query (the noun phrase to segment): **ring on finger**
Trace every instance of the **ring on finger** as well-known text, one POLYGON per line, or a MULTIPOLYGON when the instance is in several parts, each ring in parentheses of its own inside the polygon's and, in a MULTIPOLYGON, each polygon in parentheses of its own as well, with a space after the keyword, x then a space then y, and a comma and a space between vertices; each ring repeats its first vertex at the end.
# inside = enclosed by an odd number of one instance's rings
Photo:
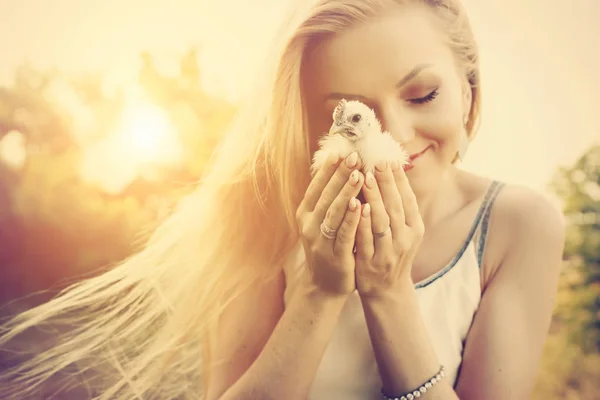
POLYGON ((391 227, 389 226, 388 225, 387 229, 382 232, 373 232, 373 236, 376 238, 384 237, 385 236, 390 234, 391 232, 391 227))
POLYGON ((321 233, 328 239, 334 239, 336 238, 337 230, 331 228, 323 221, 320 226, 321 233))

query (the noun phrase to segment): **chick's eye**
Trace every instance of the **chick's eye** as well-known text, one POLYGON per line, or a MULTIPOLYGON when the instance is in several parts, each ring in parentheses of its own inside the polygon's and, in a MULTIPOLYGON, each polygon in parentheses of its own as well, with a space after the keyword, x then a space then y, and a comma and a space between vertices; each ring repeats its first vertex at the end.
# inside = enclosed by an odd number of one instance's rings
POLYGON ((361 115, 359 114, 354 114, 352 117, 352 122, 356 124, 356 123, 360 122, 361 118, 361 115))

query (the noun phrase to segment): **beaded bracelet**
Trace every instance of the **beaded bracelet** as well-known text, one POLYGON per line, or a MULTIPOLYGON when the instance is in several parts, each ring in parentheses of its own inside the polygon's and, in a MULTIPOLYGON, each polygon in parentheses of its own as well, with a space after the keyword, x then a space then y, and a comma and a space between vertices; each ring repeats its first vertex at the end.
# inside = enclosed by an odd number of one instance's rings
POLYGON ((445 369, 443 365, 442 365, 437 373, 431 378, 415 390, 401 396, 397 397, 390 397, 385 394, 382 388, 381 392, 383 400, 412 400, 419 397, 423 394, 427 392, 431 387, 442 379, 445 375, 445 369))

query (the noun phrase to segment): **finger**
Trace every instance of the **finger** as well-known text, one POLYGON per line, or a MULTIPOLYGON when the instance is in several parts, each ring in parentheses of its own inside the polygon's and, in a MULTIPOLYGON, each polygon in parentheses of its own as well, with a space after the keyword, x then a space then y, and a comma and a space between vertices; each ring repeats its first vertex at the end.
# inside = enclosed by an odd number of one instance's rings
POLYGON ((324 216, 317 212, 312 213, 317 224, 324 222, 327 227, 336 230, 340 227, 344 219, 350 200, 358 194, 362 185, 364 179, 362 174, 355 169, 350 175, 342 190, 338 194, 331 204, 324 216))
POLYGON ((361 207, 361 213, 356 236, 356 256, 358 260, 368 261, 372 260, 374 253, 374 244, 373 240, 370 214, 371 214, 371 205, 367 203, 361 207))
POLYGON ((348 254, 352 254, 355 244, 358 225, 361 217, 361 206, 359 201, 354 197, 352 197, 349 202, 342 222, 339 228, 336 239, 334 243, 334 255, 348 254))
POLYGON ((326 161, 317 172, 309 184, 300 207, 307 211, 313 211, 325 187, 336 171, 341 161, 341 157, 337 154, 333 154, 328 157, 326 161))
POLYGON ((405 224, 405 218, 402 200, 396 182, 392 169, 385 164, 380 165, 378 164, 375 169, 375 178, 380 191, 384 206, 390 220, 390 227, 394 238, 400 238, 405 224))
POLYGON ((393 163, 393 171, 395 178, 397 188, 402 199, 402 203, 405 217, 406 226, 415 227, 422 222, 416 197, 410 185, 407 177, 403 169, 399 164, 393 163))
MULTIPOLYGON (((348 181, 353 171, 358 169, 358 154, 355 152, 346 157, 345 162, 340 163, 335 172, 331 177, 323 189, 317 202, 315 205, 313 210, 315 217, 321 220, 325 219, 325 216, 334 200, 337 198, 341 191, 348 181)), ((349 200, 349 196, 345 203, 349 200)))
POLYGON ((374 243, 375 251, 386 251, 385 249, 393 244, 391 235, 379 236, 376 234, 385 232, 390 226, 390 218, 386 209, 376 180, 372 172, 368 171, 365 180, 365 185, 363 189, 366 201, 369 203, 371 208, 370 215, 372 226, 372 232, 374 239, 374 243))

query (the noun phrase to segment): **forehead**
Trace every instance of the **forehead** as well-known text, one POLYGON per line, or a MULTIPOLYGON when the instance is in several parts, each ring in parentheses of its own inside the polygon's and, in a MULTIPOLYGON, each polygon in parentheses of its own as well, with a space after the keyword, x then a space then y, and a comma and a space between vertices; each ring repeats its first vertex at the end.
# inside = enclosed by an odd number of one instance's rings
POLYGON ((305 72, 311 85, 311 91, 315 90, 320 93, 335 92, 355 93, 367 96, 384 88, 389 88, 390 82, 395 82, 420 64, 432 64, 439 74, 454 72, 454 59, 450 50, 445 41, 446 37, 440 29, 430 10, 414 6, 396 7, 388 13, 350 28, 318 44, 311 52, 307 60, 305 72))

